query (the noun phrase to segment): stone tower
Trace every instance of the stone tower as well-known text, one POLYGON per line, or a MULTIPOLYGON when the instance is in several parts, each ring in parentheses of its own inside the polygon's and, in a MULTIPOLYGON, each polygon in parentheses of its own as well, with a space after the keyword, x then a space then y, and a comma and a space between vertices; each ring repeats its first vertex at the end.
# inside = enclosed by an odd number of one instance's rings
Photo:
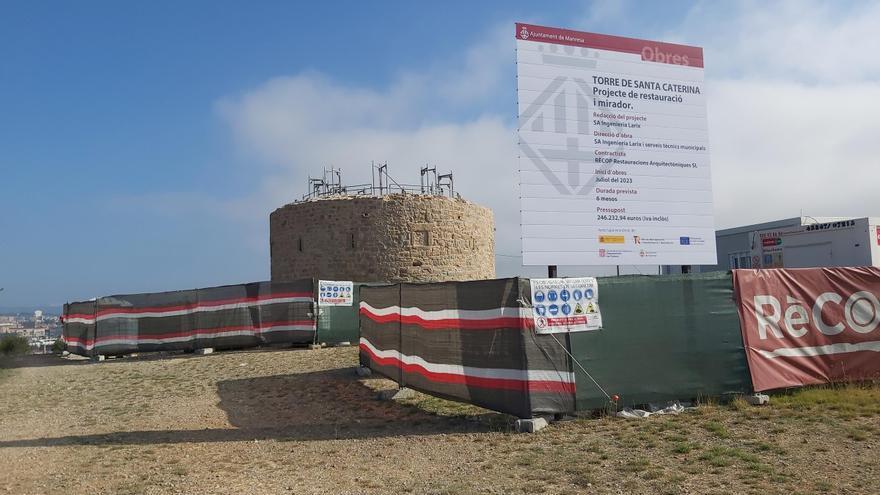
POLYGON ((491 209, 460 199, 437 195, 390 194, 382 196, 356 196, 332 195, 289 204, 274 211, 270 216, 271 279, 277 281, 311 278, 368 282, 425 282, 488 279, 495 277, 494 252, 494 219, 491 209))

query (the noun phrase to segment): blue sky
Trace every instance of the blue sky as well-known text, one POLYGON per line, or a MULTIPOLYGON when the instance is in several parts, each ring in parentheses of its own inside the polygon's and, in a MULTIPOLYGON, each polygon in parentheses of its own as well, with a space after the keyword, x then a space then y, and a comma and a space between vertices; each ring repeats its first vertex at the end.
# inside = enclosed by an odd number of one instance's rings
MULTIPOLYGON (((868 187, 846 197, 792 196, 787 209, 771 203, 762 209, 742 207, 742 191, 758 173, 771 182, 803 180, 806 184, 826 176, 821 164, 842 158, 870 171, 878 164, 868 151, 876 132, 878 60, 876 3, 836 4, 806 2, 765 4, 570 2, 342 2, 191 2, 22 2, 0 6, 0 288, 0 307, 50 305, 112 293, 166 290, 268 279, 268 212, 302 194, 304 178, 330 162, 343 167, 352 182, 369 176, 369 159, 388 160, 394 173, 411 180, 422 162, 432 161, 461 175, 465 196, 496 209, 499 254, 518 254, 515 215, 504 208, 515 188, 515 100, 513 21, 525 21, 605 33, 682 42, 706 46, 707 79, 717 91, 709 101, 718 226, 798 214, 806 206, 812 214, 880 214, 868 187), (479 184, 499 176, 499 192, 487 192, 479 184), (796 150, 798 143, 822 141, 811 153, 796 150), (450 146, 471 159, 449 154, 450 146)), ((499 261, 499 276, 531 272, 507 256, 499 261)), ((786 194, 762 185, 748 195, 786 194)))

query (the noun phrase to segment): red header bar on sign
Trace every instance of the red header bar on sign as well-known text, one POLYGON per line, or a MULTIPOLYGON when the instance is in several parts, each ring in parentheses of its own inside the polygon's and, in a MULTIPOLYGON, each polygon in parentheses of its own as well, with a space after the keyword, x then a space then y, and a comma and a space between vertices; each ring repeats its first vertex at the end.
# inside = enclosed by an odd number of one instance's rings
POLYGON ((637 54, 641 56, 640 60, 703 68, 703 55, 702 48, 683 45, 576 31, 521 23, 516 23, 516 38, 527 41, 541 42, 637 54))

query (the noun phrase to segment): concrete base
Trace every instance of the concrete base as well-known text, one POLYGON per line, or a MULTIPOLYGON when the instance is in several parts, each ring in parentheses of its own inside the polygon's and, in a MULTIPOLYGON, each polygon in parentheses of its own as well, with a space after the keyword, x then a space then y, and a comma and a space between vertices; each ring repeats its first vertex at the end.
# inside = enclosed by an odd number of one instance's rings
POLYGON ((538 418, 519 419, 515 421, 514 426, 516 432, 521 433, 534 433, 548 426, 549 422, 547 418, 543 417, 536 417, 538 418))
POLYGON ((372 370, 368 367, 362 366, 358 366, 356 369, 356 374, 360 377, 365 377, 363 378, 370 377, 372 374, 372 370))
POLYGON ((95 362, 102 362, 106 360, 106 356, 104 355, 98 355, 94 357, 91 359, 95 362))
POLYGON ((351 342, 347 341, 342 341, 344 342, 340 342, 333 344, 333 347, 347 347, 351 346, 351 342))
POLYGON ((123 356, 126 358, 134 358, 138 357, 138 353, 133 353, 129 354, 123 356))
POLYGON ((765 394, 755 393, 757 394, 747 395, 743 397, 750 405, 756 406, 765 405, 769 403, 769 396, 765 394))
POLYGON ((62 358, 63 357, 66 357, 70 355, 70 352, 65 350, 61 353, 62 358))
POLYGON ((396 389, 383 390, 379 392, 377 398, 380 400, 393 400, 406 399, 411 398, 415 396, 415 391, 404 387, 396 389))
POLYGON ((195 350, 195 354, 200 355, 205 355, 210 354, 214 352, 214 348, 200 348, 202 349, 197 349, 195 350))
POLYGON ((307 347, 311 350, 315 350, 320 349, 325 346, 322 344, 311 344, 307 347))

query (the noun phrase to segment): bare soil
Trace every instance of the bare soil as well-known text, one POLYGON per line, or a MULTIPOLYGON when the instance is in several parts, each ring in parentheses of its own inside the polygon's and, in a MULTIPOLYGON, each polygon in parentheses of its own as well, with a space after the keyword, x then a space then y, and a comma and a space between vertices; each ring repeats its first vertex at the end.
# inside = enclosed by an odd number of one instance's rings
POLYGON ((880 493, 880 388, 850 387, 809 390, 772 398, 770 406, 751 407, 738 400, 729 405, 706 405, 679 415, 630 420, 607 417, 558 422, 536 434, 513 434, 511 417, 422 395, 405 401, 376 401, 376 390, 395 386, 392 382, 378 378, 360 379, 353 373, 358 353, 354 347, 316 350, 270 350, 219 353, 205 356, 142 357, 93 364, 50 356, 23 358, 0 370, 0 493, 30 494, 315 493, 719 493, 880 493))

